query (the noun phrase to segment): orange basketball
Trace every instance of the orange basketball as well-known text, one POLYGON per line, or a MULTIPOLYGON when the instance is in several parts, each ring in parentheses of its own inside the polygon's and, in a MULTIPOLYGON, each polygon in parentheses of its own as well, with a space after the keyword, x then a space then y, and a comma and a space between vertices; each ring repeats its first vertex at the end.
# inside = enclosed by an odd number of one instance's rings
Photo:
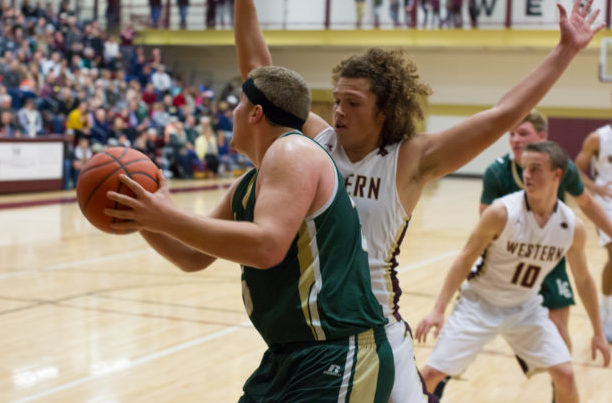
POLYGON ((102 231, 110 233, 122 234, 134 231, 117 231, 110 228, 111 224, 123 221, 104 214, 104 209, 108 208, 115 209, 125 209, 129 208, 107 198, 107 192, 111 190, 134 197, 134 193, 118 179, 120 174, 125 174, 137 182, 148 191, 155 192, 159 186, 158 168, 146 155, 134 149, 125 147, 112 147, 93 156, 82 169, 79 175, 76 187, 77 197, 80 209, 89 222, 102 231))

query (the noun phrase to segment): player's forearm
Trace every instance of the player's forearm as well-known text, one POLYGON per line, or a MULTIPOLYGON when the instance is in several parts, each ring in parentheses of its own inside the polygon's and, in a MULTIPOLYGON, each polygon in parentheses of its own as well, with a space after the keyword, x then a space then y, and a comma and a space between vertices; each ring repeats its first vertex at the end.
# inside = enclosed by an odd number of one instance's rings
POLYGON ((568 46, 557 45, 537 68, 506 93, 493 107, 477 114, 446 131, 442 138, 430 137, 429 146, 424 149, 422 160, 422 172, 428 181, 453 172, 467 163, 516 125, 534 108, 562 74, 578 51, 568 46))
POLYGON ((600 204, 598 203, 588 194, 583 193, 578 200, 579 206, 583 212, 595 225, 612 238, 612 224, 609 219, 607 215, 600 204))
POLYGON ((241 76, 243 80, 247 77, 248 73, 255 68, 272 64, 272 59, 261 30, 257 18, 257 12, 253 0, 235 0, 235 43, 241 76))
POLYGON ((578 171, 581 180, 587 189, 591 192, 595 194, 599 194, 599 190, 596 184, 589 176, 584 173, 584 170, 579 167, 578 171))
POLYGON ((439 295, 434 306, 434 311, 443 314, 451 299, 462 283, 467 277, 471 268, 471 263, 474 260, 469 260, 463 251, 462 253, 453 263, 446 277, 439 295))
POLYGON ((162 256, 185 272, 192 272, 202 270, 209 266, 217 258, 205 254, 188 246, 181 242, 164 234, 151 232, 144 230, 140 232, 148 244, 162 256))
POLYGON ((592 277, 588 274, 579 279, 575 278, 577 291, 582 302, 589 317, 594 333, 599 334, 603 331, 602 326, 597 298, 597 289, 592 277))
POLYGON ((241 264, 264 269, 272 267, 281 262, 287 252, 293 238, 275 236, 274 232, 264 226, 251 222, 226 220, 197 216, 178 210, 172 210, 167 218, 165 227, 160 230, 179 241, 205 254, 229 260, 241 264))
POLYGON ((564 43, 559 43, 536 69, 522 80, 502 97, 494 107, 503 112, 497 117, 496 125, 503 129, 502 133, 504 133, 512 127, 519 123, 539 102, 559 78, 576 55, 579 50, 572 46, 564 43))

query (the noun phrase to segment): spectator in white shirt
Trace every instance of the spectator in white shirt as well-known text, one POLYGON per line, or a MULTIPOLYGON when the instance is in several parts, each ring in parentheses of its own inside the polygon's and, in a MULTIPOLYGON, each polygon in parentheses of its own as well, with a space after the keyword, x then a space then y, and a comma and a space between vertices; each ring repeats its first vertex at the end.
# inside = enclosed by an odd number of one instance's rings
POLYGON ((166 73, 164 65, 159 65, 155 73, 153 73, 151 77, 151 81, 155 89, 163 93, 163 92, 167 91, 171 88, 172 82, 170 76, 166 73))
POLYGON ((44 134, 43 127, 43 122, 41 113, 35 109, 34 100, 31 98, 27 98, 23 107, 18 111, 17 116, 20 127, 23 135, 33 138, 40 134, 44 134))

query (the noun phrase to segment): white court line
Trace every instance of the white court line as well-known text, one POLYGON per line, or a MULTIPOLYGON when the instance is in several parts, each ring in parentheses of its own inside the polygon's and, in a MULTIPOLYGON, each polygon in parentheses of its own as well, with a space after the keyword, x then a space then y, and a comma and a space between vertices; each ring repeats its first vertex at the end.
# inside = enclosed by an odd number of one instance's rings
POLYGON ((90 381, 98 379, 111 374, 134 368, 141 365, 152 361, 190 348, 210 341, 235 332, 240 329, 252 324, 249 320, 242 323, 200 338, 171 347, 140 358, 131 362, 126 366, 114 369, 110 369, 102 373, 81 378, 73 381, 21 399, 13 401, 12 403, 26 403, 38 400, 49 396, 81 385, 90 381))
POLYGON ((81 260, 66 262, 48 266, 43 268, 0 274, 0 280, 4 279, 29 275, 42 271, 52 271, 61 270, 91 264, 96 264, 113 260, 137 256, 152 253, 154 249, 148 248, 127 252, 114 254, 81 260))
MULTIPOLYGON (((106 372, 94 375, 87 376, 73 381, 21 399, 13 401, 12 403, 28 403, 83 384, 100 378, 110 374, 119 372, 136 367, 149 362, 192 347, 215 339, 234 332, 247 325, 252 326, 250 321, 246 321, 238 325, 233 326, 215 333, 151 354, 130 362, 128 366, 110 370, 106 372)), ((399 268, 398 273, 419 269, 428 265, 457 255, 459 251, 453 251, 438 256, 408 265, 399 268)), ((112 255, 107 257, 109 258, 117 255, 112 255)))
POLYGON ((451 257, 455 257, 460 251, 452 251, 429 259, 423 260, 419 262, 404 266, 400 267, 397 271, 398 274, 408 271, 415 270, 428 265, 451 257))

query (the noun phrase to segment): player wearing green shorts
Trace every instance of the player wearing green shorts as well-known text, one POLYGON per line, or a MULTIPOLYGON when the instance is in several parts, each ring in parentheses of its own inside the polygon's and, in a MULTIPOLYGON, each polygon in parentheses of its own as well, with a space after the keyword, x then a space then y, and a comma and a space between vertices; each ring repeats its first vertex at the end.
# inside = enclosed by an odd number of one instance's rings
MULTIPOLYGON (((381 308, 371 290, 367 254, 363 247, 356 210, 342 186, 343 180, 337 172, 338 189, 326 209, 306 218, 283 261, 275 267, 265 270, 242 265, 243 299, 251 320, 269 347, 263 358, 260 366, 247 382, 244 388, 243 402, 260 401, 338 401, 339 397, 350 401, 386 402, 393 383, 393 358, 384 328, 385 322, 381 308), (374 389, 368 389, 368 385, 379 385, 374 389)), ((232 202, 232 210, 237 221, 252 221, 255 207, 255 189, 257 185, 257 173, 255 168, 246 174, 236 189, 232 202)), ((289 134, 302 135, 296 132, 289 134)))

